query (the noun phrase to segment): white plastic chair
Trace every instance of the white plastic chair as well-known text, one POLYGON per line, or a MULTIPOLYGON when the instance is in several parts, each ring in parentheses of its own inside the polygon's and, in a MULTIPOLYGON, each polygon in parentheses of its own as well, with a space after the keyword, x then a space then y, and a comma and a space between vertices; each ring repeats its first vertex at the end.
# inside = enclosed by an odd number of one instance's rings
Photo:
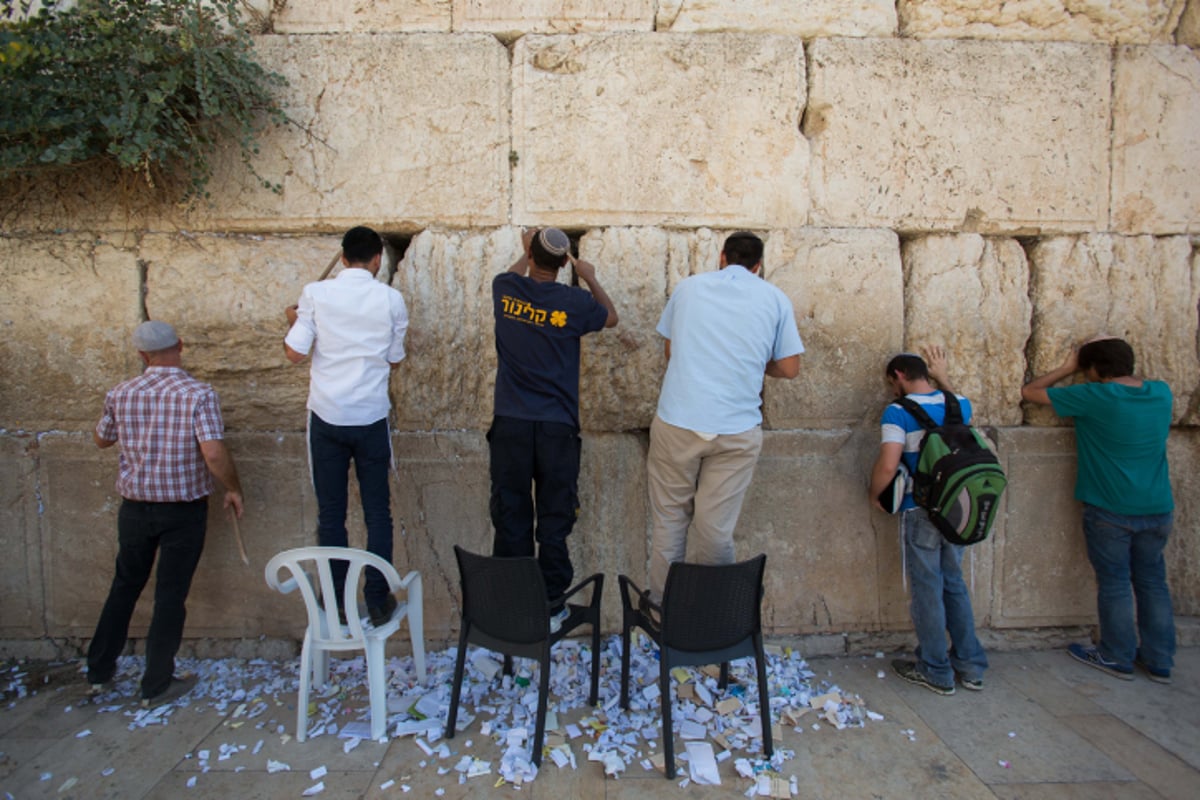
POLYGON ((270 586, 284 594, 299 588, 307 607, 308 622, 301 653, 299 696, 297 702, 297 740, 303 742, 306 737, 309 696, 312 686, 322 686, 327 682, 330 651, 364 650, 367 667, 371 715, 371 738, 378 740, 386 734, 386 681, 384 651, 387 638, 398 630, 402 619, 407 616, 414 660, 419 680, 424 682, 426 676, 423 631, 422 579, 418 571, 410 571, 402 580, 394 567, 384 559, 366 551, 352 548, 313 546, 279 552, 265 566, 265 579, 270 586), (359 579, 364 567, 372 567, 384 574, 392 594, 404 588, 407 595, 386 623, 377 627, 363 624, 357 613, 347 614, 347 625, 340 624, 331 569, 331 560, 348 561, 343 601, 345 609, 356 610, 359 579), (313 584, 310 571, 316 569, 320 590, 319 597, 313 584), (279 572, 286 567, 292 575, 281 581, 279 572))

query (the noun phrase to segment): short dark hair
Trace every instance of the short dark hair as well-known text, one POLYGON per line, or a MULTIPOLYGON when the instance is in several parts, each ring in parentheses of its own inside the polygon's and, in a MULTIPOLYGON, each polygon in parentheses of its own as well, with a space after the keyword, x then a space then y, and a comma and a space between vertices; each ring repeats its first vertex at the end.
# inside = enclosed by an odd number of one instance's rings
POLYGON ((348 263, 355 264, 364 264, 369 262, 376 256, 382 253, 383 247, 383 241, 379 234, 372 229, 364 226, 356 226, 345 233, 342 240, 342 251, 348 263))
POLYGON ((902 374, 906 379, 912 381, 929 379, 928 367, 924 359, 917 355, 909 353, 903 353, 895 356, 889 361, 885 369, 885 376, 892 379, 898 373, 902 374))
POLYGON ((1126 341, 1118 338, 1110 338, 1089 342, 1079 349, 1077 362, 1080 369, 1085 371, 1090 368, 1094 368, 1100 378, 1119 378, 1133 375, 1135 360, 1133 349, 1126 341))
POLYGON ((736 264, 751 269, 762 261, 764 249, 763 241, 756 235, 747 231, 739 231, 729 235, 724 243, 722 253, 726 256, 726 264, 736 264))
POLYGON ((530 258, 540 268, 554 271, 560 268, 568 262, 569 252, 560 254, 550 253, 543 244, 540 236, 534 235, 530 243, 530 258))

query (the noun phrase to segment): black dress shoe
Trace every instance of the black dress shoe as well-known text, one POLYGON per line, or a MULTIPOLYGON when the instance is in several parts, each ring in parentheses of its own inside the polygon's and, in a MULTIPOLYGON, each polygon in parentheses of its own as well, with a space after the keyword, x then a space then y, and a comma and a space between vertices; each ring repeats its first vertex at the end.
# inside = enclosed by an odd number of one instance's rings
POLYGON ((387 623, 391 618, 398 604, 393 594, 388 594, 385 598, 383 606, 369 606, 368 609, 369 618, 373 626, 379 627, 387 623))

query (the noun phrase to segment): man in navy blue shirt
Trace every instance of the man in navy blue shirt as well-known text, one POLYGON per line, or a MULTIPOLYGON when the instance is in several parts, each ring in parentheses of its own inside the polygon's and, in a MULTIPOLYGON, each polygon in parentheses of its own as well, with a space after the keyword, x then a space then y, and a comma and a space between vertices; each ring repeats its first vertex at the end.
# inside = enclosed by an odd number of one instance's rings
MULTIPOLYGON (((580 337, 618 324, 617 310, 598 281, 591 263, 570 257, 570 239, 558 228, 544 228, 523 234, 524 254, 510 269, 493 280, 493 306, 498 360, 492 425, 488 433, 491 486, 490 509, 494 530, 494 556, 534 556, 534 539, 550 602, 558 601, 570 586, 574 575, 566 542, 578 514, 577 482, 580 465, 579 404, 580 337), (559 270, 569 262, 590 292, 558 282, 559 270)), ((558 607, 550 623, 556 631, 566 616, 566 607, 558 607)))

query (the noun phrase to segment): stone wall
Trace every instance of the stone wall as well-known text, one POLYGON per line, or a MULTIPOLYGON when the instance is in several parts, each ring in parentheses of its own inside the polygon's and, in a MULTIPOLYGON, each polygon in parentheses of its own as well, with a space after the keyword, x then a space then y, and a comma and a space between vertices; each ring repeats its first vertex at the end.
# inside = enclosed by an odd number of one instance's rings
MULTIPOLYGON (((188 635, 222 640, 295 637, 299 607, 267 590, 260 569, 275 551, 313 541, 315 510, 303 446, 307 371, 282 359, 283 310, 335 255, 341 230, 360 223, 378 227, 390 244, 382 277, 403 292, 410 307, 409 357, 393 377, 397 565, 424 573, 429 637, 452 636, 458 594, 452 544, 488 549, 486 430, 495 368, 488 282, 518 255, 521 226, 555 224, 569 231, 620 309, 621 326, 585 339, 581 387, 584 446, 582 515, 572 542, 578 575, 607 574, 606 626, 617 625, 616 573, 645 579, 648 519, 643 460, 665 360, 654 323, 681 278, 716 267, 720 243, 730 229, 753 228, 767 239, 764 276, 791 297, 807 349, 798 380, 766 382, 764 452, 737 532, 739 554, 768 553, 767 623, 776 635, 895 637, 910 629, 894 519, 868 509, 862 488, 877 447, 883 364, 895 351, 945 343, 954 378, 995 440, 1012 481, 998 529, 966 562, 979 622, 993 635, 1094 623, 1094 588, 1080 538, 1071 429, 1043 409, 1022 407, 1018 390, 1027 376, 1056 366, 1074 342, 1100 331, 1129 337, 1145 373, 1168 380, 1177 395, 1170 453, 1179 511, 1168 564, 1179 613, 1200 616, 1200 255, 1200 0, 981 3, 964 0, 598 0, 483 2, 479 0, 259 1, 261 60, 289 80, 282 99, 298 125, 266 132, 256 170, 283 190, 265 190, 231 152, 220 159, 207 204, 165 208, 124 201, 98 172, 0 183, 0 541, 11 556, 1 569, 0 641, 82 641, 100 612, 115 551, 115 452, 95 450, 89 439, 106 390, 138 368, 127 337, 141 319, 167 319, 179 326, 190 371, 217 387, 247 493, 244 534, 253 566, 240 564, 229 521, 214 503, 206 553, 191 596, 188 635)), ((135 636, 145 631, 148 601, 135 620, 135 636)))

